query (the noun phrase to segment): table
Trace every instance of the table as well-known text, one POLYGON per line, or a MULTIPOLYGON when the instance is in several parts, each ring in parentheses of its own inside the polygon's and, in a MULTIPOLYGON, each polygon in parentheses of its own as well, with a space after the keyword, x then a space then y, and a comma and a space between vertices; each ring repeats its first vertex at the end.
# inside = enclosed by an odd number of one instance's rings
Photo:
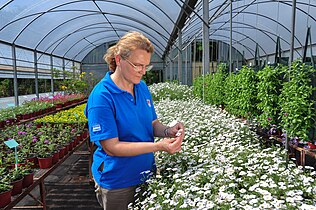
MULTIPOLYGON (((12 201, 7 206, 2 209, 4 210, 8 210, 13 208, 17 209, 34 208, 40 208, 44 210, 46 210, 46 196, 44 180, 50 174, 60 165, 71 155, 77 151, 83 144, 87 143, 89 147, 89 151, 88 152, 84 154, 89 154, 91 158, 92 157, 92 153, 90 152, 89 135, 86 138, 81 141, 80 142, 72 151, 69 151, 67 155, 66 155, 50 168, 48 169, 39 169, 34 175, 34 181, 32 185, 23 190, 23 192, 15 196, 12 196, 12 201), (28 195, 38 202, 41 205, 35 206, 15 206, 27 195, 28 195), (39 186, 40 192, 40 200, 35 197, 35 196, 31 194, 31 191, 38 186, 39 186)), ((91 164, 89 161, 89 165, 91 164)), ((91 174, 90 171, 89 174, 91 174)))

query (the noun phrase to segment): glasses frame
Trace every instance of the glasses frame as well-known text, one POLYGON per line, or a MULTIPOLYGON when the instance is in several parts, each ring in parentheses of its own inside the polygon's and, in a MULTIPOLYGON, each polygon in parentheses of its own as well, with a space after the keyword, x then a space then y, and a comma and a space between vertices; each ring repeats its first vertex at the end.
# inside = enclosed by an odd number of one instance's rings
POLYGON ((135 71, 140 72, 145 68, 146 72, 150 71, 153 67, 153 65, 151 64, 146 66, 144 65, 136 65, 129 60, 125 58, 121 58, 126 61, 133 67, 135 71), (139 69, 140 68, 142 69, 139 69))

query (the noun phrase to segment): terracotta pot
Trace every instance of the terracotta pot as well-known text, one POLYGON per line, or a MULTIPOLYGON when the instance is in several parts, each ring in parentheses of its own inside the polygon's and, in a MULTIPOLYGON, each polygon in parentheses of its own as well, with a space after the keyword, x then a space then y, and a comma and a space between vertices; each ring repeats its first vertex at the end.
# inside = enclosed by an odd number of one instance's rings
POLYGON ((53 163, 52 162, 52 158, 53 160, 52 156, 50 157, 42 158, 38 157, 39 167, 42 169, 46 169, 52 167, 53 163))
POLYGON ((26 158, 26 162, 30 162, 33 163, 31 167, 32 168, 38 168, 39 167, 38 162, 38 161, 37 157, 28 157, 30 158, 26 158))
POLYGON ((58 162, 59 158, 59 151, 58 151, 54 153, 52 159, 52 164, 56 164, 58 162))
POLYGON ((22 183, 22 187, 24 188, 28 187, 33 184, 34 178, 34 173, 30 173, 30 174, 25 175, 22 183))
POLYGON ((4 192, 0 193, 0 208, 2 208, 8 205, 11 201, 11 196, 12 190, 11 190, 4 192))
POLYGON ((65 147, 64 147, 60 149, 59 152, 59 159, 62 159, 64 157, 65 153, 65 147))
POLYGON ((69 144, 64 146, 66 147, 64 148, 66 148, 64 153, 66 154, 64 155, 67 155, 69 151, 69 144))
POLYGON ((63 107, 63 104, 56 104, 56 106, 55 104, 56 108, 60 109, 61 108, 63 107))
POLYGON ((23 177, 22 179, 11 182, 12 187, 13 186, 11 195, 13 196, 18 194, 22 193, 22 190, 23 186, 22 188, 23 181, 23 177))
POLYGON ((69 143, 69 151, 72 151, 74 147, 74 142, 73 141, 69 143))
POLYGON ((88 131, 84 131, 83 134, 82 138, 83 136, 83 140, 84 139, 88 137, 88 131))
POLYGON ((74 139, 73 143, 74 141, 74 147, 78 145, 79 143, 79 139, 75 138, 74 139))
POLYGON ((77 134, 76 139, 78 142, 82 140, 82 135, 78 135, 77 134))

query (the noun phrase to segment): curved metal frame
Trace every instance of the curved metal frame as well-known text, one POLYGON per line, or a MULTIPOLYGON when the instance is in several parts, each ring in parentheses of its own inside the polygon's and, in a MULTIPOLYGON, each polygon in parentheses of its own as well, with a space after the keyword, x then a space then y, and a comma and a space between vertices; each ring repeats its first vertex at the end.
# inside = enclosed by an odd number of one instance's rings
MULTIPOLYGON (((143 21, 141 19, 131 18, 126 15, 109 13, 101 9, 102 0, 93 0, 92 2, 96 6, 96 10, 55 10, 66 5, 76 4, 82 2, 88 2, 88 0, 74 0, 74 1, 57 4, 49 8, 45 11, 26 15, 13 20, 8 23, 1 28, 0 31, 4 29, 8 26, 23 19, 33 17, 16 35, 12 43, 13 45, 27 28, 35 21, 41 18, 45 14, 53 12, 68 11, 78 11, 91 12, 94 14, 84 14, 65 20, 56 26, 43 36, 36 45, 34 50, 37 50, 40 45, 44 42, 46 38, 62 26, 74 20, 92 15, 103 15, 106 20, 105 24, 109 24, 110 27, 118 37, 117 29, 123 31, 125 30, 119 25, 133 27, 141 31, 140 27, 136 27, 123 21, 128 19, 148 29, 147 34, 152 37, 157 48, 163 51, 161 46, 165 46, 162 42, 150 33, 148 33, 148 31, 153 31, 161 37, 167 44, 169 37, 167 37, 157 30, 151 27, 143 21), (107 15, 115 15, 122 18, 122 22, 113 23, 108 20, 107 15), (117 24, 118 26, 113 27, 113 24, 117 24)), ((201 36, 201 30, 193 31, 189 31, 202 21, 205 25, 206 24, 199 14, 202 7, 201 0, 196 4, 195 8, 190 7, 186 0, 173 0, 182 9, 185 4, 195 15, 188 17, 187 24, 183 29, 183 34, 188 33, 188 39, 183 41, 185 42, 193 38, 192 32, 196 36, 201 36)), ((282 23, 264 14, 244 10, 253 5, 260 5, 274 2, 271 0, 264 0, 260 1, 254 0, 249 3, 238 5, 234 8, 235 17, 239 14, 247 14, 261 17, 277 24, 283 29, 290 32, 282 23)), ((147 14, 145 9, 135 7, 131 4, 122 2, 117 2, 113 0, 107 0, 106 3, 116 4, 127 7, 146 16, 150 20, 154 22, 164 31, 170 36, 171 35, 163 24, 161 24, 148 14, 147 14)), ((224 2, 209 10, 213 15, 208 19, 211 23, 217 19, 229 13, 227 9, 229 0, 225 0, 224 2)), ((61 37, 51 44, 46 49, 42 54, 45 54, 53 46, 58 43, 54 48, 51 53, 55 51, 60 44, 63 44, 63 40, 72 35, 83 30, 88 30, 88 27, 94 26, 101 23, 94 23, 79 28, 73 32, 61 37)), ((233 27, 237 29, 242 28, 254 29, 273 40, 274 44, 276 42, 271 36, 278 36, 277 32, 270 31, 245 23, 236 21, 234 22, 248 27, 233 27)), ((166 17, 177 28, 175 21, 152 0, 146 0, 166 17)), ((83 40, 98 33, 102 33, 102 31, 98 31, 87 35, 78 40, 69 47, 63 57, 78 43, 83 40)), ((298 6, 295 9, 308 17, 312 21, 316 22, 316 17, 313 16, 298 6)), ((222 25, 210 33, 210 37, 214 37, 217 30, 227 31, 227 28, 223 26, 229 22, 224 20, 222 25)), ((298 0, 296 5, 305 6, 316 8, 316 5, 298 0)), ((292 7, 292 0, 285 0, 277 2, 290 7, 292 7)), ((0 11, 14 1, 11 0, 1 6, 0 11)), ((294 36, 297 43, 303 48, 303 45, 296 35, 294 36)), ((245 37, 251 37, 235 30, 234 33, 240 34, 245 37)), ((289 44, 288 41, 281 37, 285 43, 289 44)), ((301 53, 296 49, 295 50, 301 57, 301 53)), ((264 51, 261 45, 260 49, 264 51)), ((93 46, 94 43, 89 43, 93 46)), ((96 29, 92 27, 91 29, 96 29)), ((102 38, 97 40, 102 40, 102 38)))
MULTIPOLYGON (((0 31, 7 27, 7 26, 16 22, 22 19, 29 18, 27 17, 38 16, 35 18, 26 25, 17 35, 14 39, 13 43, 17 42, 16 41, 19 37, 34 21, 38 19, 42 16, 47 13, 53 12, 68 11, 75 11, 73 10, 54 10, 54 9, 67 5, 84 1, 86 0, 79 0, 75 1, 69 2, 62 4, 60 4, 56 6, 49 9, 49 11, 30 14, 14 20, 8 23, 0 29, 0 31)), ((171 35, 170 34, 166 28, 161 24, 153 18, 150 16, 144 11, 134 7, 132 5, 128 5, 123 3, 119 3, 114 1, 106 1, 108 2, 125 6, 143 14, 153 21, 158 25, 169 35, 171 35)), ((115 15, 126 19, 131 20, 131 18, 127 16, 110 13, 103 12, 99 6, 97 5, 95 1, 93 1, 96 5, 99 10, 99 12, 92 10, 74 10, 77 11, 93 12, 96 14, 100 14, 104 15, 107 20, 105 14, 115 15)), ((60 24, 44 36, 36 46, 35 50, 43 40, 52 33, 59 27, 64 24, 78 18, 85 17, 91 14, 84 14, 86 15, 79 16, 66 21, 60 24)), ((165 36, 155 29, 151 28, 148 24, 137 19, 132 19, 133 21, 145 26, 146 27, 154 31, 155 31, 155 33, 160 35, 164 40, 168 40, 165 36)), ((163 12, 164 16, 165 14, 169 20, 172 20, 169 16, 167 16, 165 12, 163 12)), ((162 45, 156 38, 154 39, 162 45)), ((112 24, 108 20, 108 25, 109 23, 110 25, 112 24)), ((112 25, 112 28, 115 32, 115 29, 112 25)), ((154 7, 158 8, 157 6, 154 7)), ((171 22, 174 23, 173 21, 171 22)))
MULTIPOLYGON (((238 11, 234 16, 235 18, 238 14, 242 13, 247 14, 253 14, 253 15, 262 17, 274 22, 290 33, 290 30, 285 26, 279 22, 278 22, 274 19, 262 14, 255 13, 242 11, 243 12, 238 11)), ((252 28, 254 28, 258 31, 262 33, 271 38, 270 36, 265 33, 269 33, 275 36, 279 36, 275 33, 274 34, 268 31, 252 26, 252 28)), ((195 26, 201 24, 198 22, 194 24, 193 23, 189 24, 187 28, 187 32, 188 31, 191 29, 189 27, 193 28, 195 26)), ((226 15, 230 12, 226 12, 222 13, 222 12, 218 14, 214 19, 215 20, 220 17, 224 15, 226 15)), ((316 19, 314 18, 306 12, 304 11, 299 8, 296 8, 299 10, 310 17, 315 21, 316 21, 316 19)), ((299 39, 295 35, 295 40, 299 43, 301 47, 303 46, 299 39)), ((233 9, 236 10, 239 8, 243 8, 248 6, 251 4, 247 4, 233 9)), ((272 1, 261 1, 263 2, 258 2, 254 4, 259 4, 271 2, 272 1)), ((222 3, 221 6, 215 7, 213 8, 216 9, 216 7, 218 12, 220 8, 222 8, 220 7, 226 3, 222 3)), ((200 36, 202 32, 199 29, 198 33, 195 34, 195 36, 200 36)), ((301 56, 300 52, 296 49, 294 50, 301 56)), ((308 5, 307 3, 301 2, 302 5, 308 5)), ((224 21, 222 26, 229 22, 227 20, 225 23, 224 21)), ((282 38, 283 41, 289 44, 286 40, 282 38)), ((289 6, 292 6, 288 4, 283 2, 281 2, 289 6)), ((222 28, 220 27, 219 27, 215 30, 219 30, 222 28)), ((192 22, 196 22, 198 18, 197 18, 192 22)), ((214 16, 213 16, 208 20, 210 21, 214 16)), ((241 24, 248 25, 250 24, 241 23, 241 24)), ((210 33, 210 38, 212 35, 212 33, 210 33)), ((223 8, 225 9, 221 11, 223 11, 227 8, 223 8)), ((192 38, 194 35, 192 35, 191 37, 192 38)), ((260 48, 262 49, 261 45, 260 48)), ((254 2, 256 0, 252 1, 254 2)), ((216 12, 213 13, 216 14, 216 12)), ((234 21, 235 23, 237 22, 235 21, 234 21)), ((182 33, 185 34, 185 32, 182 33)), ((190 32, 187 33, 191 34, 190 33, 190 32)), ((243 36, 245 35, 243 34, 242 34, 243 36)), ((272 41, 275 42, 275 40, 272 41)), ((202 27, 201 25, 200 28, 202 27)))
MULTIPOLYGON (((47 52, 52 46, 58 42, 59 42, 54 48, 51 53, 53 53, 57 47, 61 44, 62 44, 63 40, 67 38, 71 35, 81 31, 84 30, 85 30, 86 27, 90 27, 94 25, 103 24, 107 24, 105 23, 94 23, 96 24, 84 26, 71 33, 67 34, 62 37, 61 37, 46 48, 45 52, 47 52)), ((66 55, 66 53, 78 43, 84 39, 88 37, 96 34, 97 33, 106 32, 104 31, 101 31, 97 32, 90 34, 86 36, 81 39, 77 40, 78 41, 72 44, 66 52, 63 56, 64 58, 66 55)), ((157 43, 154 42, 156 41, 152 41, 158 49, 164 50, 162 48, 158 46, 158 43, 163 46, 164 45, 153 37, 152 38, 157 41, 157 43)), ((120 30, 123 31, 127 32, 127 30, 122 30, 124 29, 120 30)), ((129 26, 128 24, 123 24, 121 25, 125 25, 129 26)), ((151 36, 151 34, 148 35, 151 36)), ((134 25, 133 27, 135 28, 134 25)), ((92 28, 87 28, 90 29, 92 28)), ((116 38, 115 40, 117 40, 116 38)), ((104 30, 104 27, 103 28, 104 30)))

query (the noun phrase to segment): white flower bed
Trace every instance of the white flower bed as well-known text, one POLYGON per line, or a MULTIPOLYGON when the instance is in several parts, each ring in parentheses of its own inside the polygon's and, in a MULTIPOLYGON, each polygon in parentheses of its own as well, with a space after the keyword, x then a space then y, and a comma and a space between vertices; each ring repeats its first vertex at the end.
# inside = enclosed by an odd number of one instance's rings
POLYGON ((156 160, 158 171, 157 176, 149 180, 147 190, 141 192, 142 196, 137 201, 136 209, 163 209, 316 209, 316 190, 315 172, 309 173, 305 172, 291 161, 287 170, 285 160, 285 150, 277 147, 263 149, 260 145, 260 139, 242 122, 212 106, 206 105, 196 99, 177 100, 173 101, 166 99, 155 103, 158 116, 162 122, 168 124, 175 119, 184 123, 186 128, 182 151, 174 156, 163 152, 156 153, 156 160))

